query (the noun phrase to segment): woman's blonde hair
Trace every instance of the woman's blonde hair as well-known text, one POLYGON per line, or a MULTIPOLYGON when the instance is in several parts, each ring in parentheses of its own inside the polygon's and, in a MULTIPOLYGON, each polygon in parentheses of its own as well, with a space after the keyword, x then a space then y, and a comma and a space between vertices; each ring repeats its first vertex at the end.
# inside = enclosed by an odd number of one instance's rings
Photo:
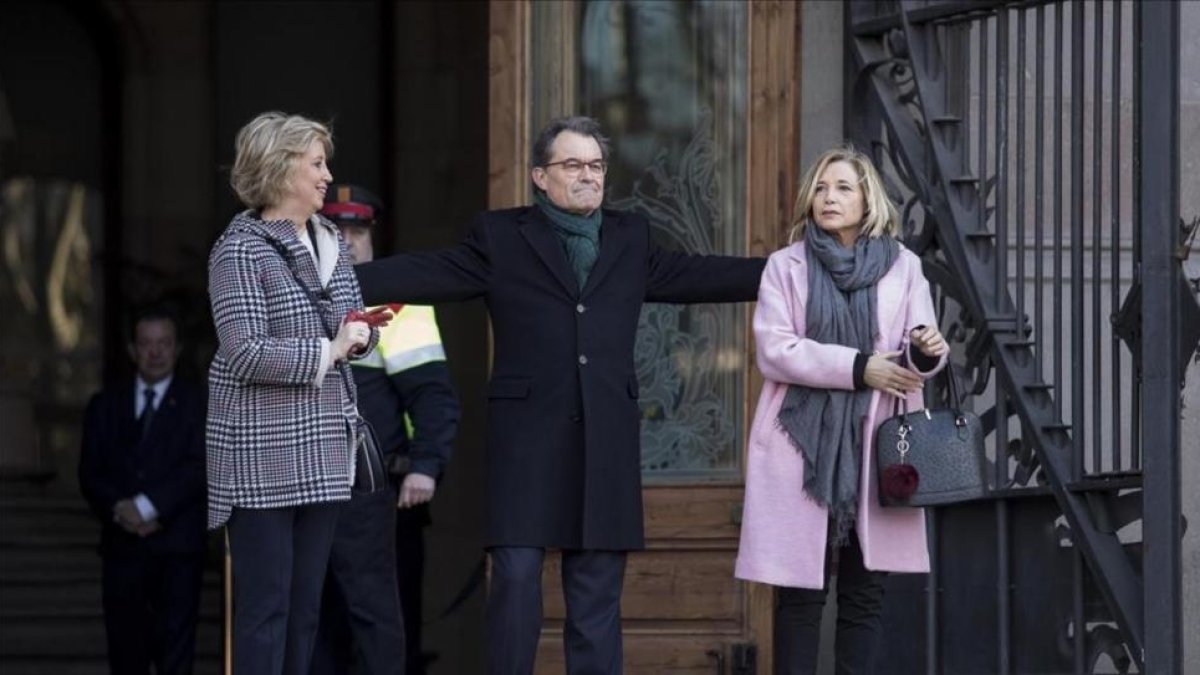
POLYGON ((315 141, 322 141, 328 158, 334 153, 332 134, 328 126, 298 115, 289 115, 279 112, 267 112, 259 115, 240 129, 235 138, 236 157, 231 173, 231 186, 241 201, 249 208, 260 209, 278 204, 282 200, 294 167, 294 160, 304 154, 315 141))
POLYGON ((790 244, 803 237, 806 228, 811 221, 812 209, 818 182, 827 167, 835 162, 846 162, 854 168, 859 179, 858 184, 862 190, 864 199, 864 216, 859 231, 859 236, 877 237, 887 234, 895 237, 900 235, 900 225, 898 212, 888 197, 881 178, 869 157, 849 145, 829 150, 820 155, 804 177, 795 202, 793 223, 787 240, 790 244))

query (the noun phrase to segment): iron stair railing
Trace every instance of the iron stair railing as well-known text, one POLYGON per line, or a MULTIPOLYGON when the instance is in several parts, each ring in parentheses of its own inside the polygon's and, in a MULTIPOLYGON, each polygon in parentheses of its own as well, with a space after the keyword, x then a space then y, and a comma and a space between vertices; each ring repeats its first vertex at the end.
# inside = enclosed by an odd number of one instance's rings
MULTIPOLYGON (((891 3, 895 11, 875 11, 875 15, 852 26, 850 36, 856 78, 846 104, 854 105, 869 99, 878 104, 882 119, 861 118, 862 128, 848 130, 857 141, 874 139, 880 131, 870 125, 881 122, 888 135, 891 160, 918 198, 932 227, 923 233, 926 238, 934 236, 952 271, 958 278, 964 307, 979 328, 969 349, 991 362, 996 376, 1022 426, 1024 441, 1035 449, 1047 483, 1069 525, 1071 537, 1090 569, 1096 586, 1113 615, 1134 658, 1141 664, 1144 651, 1144 626, 1141 578, 1123 545, 1084 490, 1080 489, 1072 462, 1072 427, 1062 419, 1055 402, 1055 388, 1041 378, 1035 355, 1036 344, 1004 281, 1008 274, 1002 249, 1007 244, 985 227, 989 219, 986 178, 972 173, 964 120, 952 111, 947 91, 945 54, 934 21, 966 12, 991 12, 1003 2, 924 1, 891 3), (908 70, 898 85, 895 69, 908 70)), ((1005 461, 1002 448, 997 448, 997 462, 1005 461)))

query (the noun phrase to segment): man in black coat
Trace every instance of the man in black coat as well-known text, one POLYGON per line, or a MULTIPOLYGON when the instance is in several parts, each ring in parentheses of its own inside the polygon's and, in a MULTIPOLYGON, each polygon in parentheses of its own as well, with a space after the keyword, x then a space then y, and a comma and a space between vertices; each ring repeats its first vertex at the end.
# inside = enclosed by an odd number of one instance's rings
POLYGON ((92 397, 86 411, 79 474, 83 494, 101 522, 102 592, 111 673, 122 675, 150 674, 152 663, 158 675, 191 673, 206 540, 205 518, 204 391, 173 376, 178 355, 177 324, 168 312, 155 308, 142 313, 135 319, 129 351, 138 371, 134 380, 106 388, 92 397))
POLYGON ((569 673, 621 673, 620 597, 627 551, 644 547, 640 460, 638 388, 632 356, 642 302, 726 302, 755 300, 765 259, 686 255, 661 249, 652 241, 647 220, 639 214, 601 209, 608 150, 598 124, 588 117, 557 118, 539 133, 531 151, 536 205, 479 214, 461 245, 441 251, 394 256, 355 267, 367 305, 393 301, 432 303, 483 297, 490 313, 494 350, 493 371, 488 390, 486 543, 492 563, 487 612, 489 673, 523 675, 532 672, 542 620, 541 569, 545 548, 561 549, 567 616, 564 634, 569 673))

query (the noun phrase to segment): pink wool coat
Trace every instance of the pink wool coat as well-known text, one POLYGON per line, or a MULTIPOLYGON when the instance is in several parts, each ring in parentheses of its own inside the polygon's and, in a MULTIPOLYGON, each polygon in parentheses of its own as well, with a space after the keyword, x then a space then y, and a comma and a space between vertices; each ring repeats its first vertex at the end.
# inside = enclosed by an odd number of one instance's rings
MULTIPOLYGON (((753 324, 757 345, 757 364, 766 379, 751 426, 747 456, 745 503, 735 575, 741 579, 783 586, 817 589, 824 587, 828 512, 803 494, 803 459, 775 421, 789 384, 849 390, 853 388, 853 365, 857 350, 843 345, 818 343, 806 338, 805 304, 808 292, 808 264, 802 240, 772 254, 763 274, 753 324)), ((892 412, 894 398, 874 389, 865 426, 856 528, 866 569, 899 572, 928 572, 929 564, 923 508, 882 508, 878 502, 873 452, 875 430, 892 412)), ((923 275, 919 258, 901 245, 898 259, 878 283, 879 334, 874 348, 878 351, 907 350, 912 327, 937 324, 928 283, 923 275)), ((920 391, 909 395, 909 409, 924 408, 920 391)), ((945 365, 944 356, 932 371, 917 373, 927 379, 945 365)))

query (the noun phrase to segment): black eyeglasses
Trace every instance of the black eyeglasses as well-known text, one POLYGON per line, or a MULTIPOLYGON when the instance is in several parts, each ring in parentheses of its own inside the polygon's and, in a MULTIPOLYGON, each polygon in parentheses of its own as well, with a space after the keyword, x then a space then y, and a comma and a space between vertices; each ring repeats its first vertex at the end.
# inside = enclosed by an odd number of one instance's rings
POLYGON ((573 158, 569 159, 548 163, 541 167, 545 169, 556 165, 561 166, 563 171, 567 174, 573 176, 580 174, 585 167, 589 169, 592 173, 600 175, 605 175, 608 167, 607 162, 603 160, 595 160, 586 162, 573 158))

